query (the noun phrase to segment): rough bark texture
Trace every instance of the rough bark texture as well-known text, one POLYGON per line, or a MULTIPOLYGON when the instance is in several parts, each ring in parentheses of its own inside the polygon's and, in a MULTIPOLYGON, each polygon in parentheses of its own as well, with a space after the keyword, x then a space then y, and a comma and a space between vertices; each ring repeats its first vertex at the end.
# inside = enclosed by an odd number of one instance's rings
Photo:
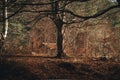
POLYGON ((66 57, 66 55, 63 51, 63 36, 62 32, 63 22, 58 16, 55 21, 55 22, 57 29, 57 56, 55 57, 60 58, 66 57))

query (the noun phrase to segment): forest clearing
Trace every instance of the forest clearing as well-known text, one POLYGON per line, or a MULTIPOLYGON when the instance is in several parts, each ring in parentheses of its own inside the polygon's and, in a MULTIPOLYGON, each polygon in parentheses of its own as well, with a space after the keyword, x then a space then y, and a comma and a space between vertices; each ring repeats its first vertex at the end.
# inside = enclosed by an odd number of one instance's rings
POLYGON ((0 0, 0 80, 120 80, 120 0, 0 0))
POLYGON ((58 80, 56 79, 61 80, 119 80, 120 78, 120 62, 118 62, 110 60, 105 60, 105 61, 100 59, 96 59, 82 58, 74 58, 58 59, 50 57, 44 57, 36 56, 38 57, 32 56, 21 56, 23 57, 17 56, 19 57, 15 56, 9 57, 8 56, 1 59, 0 70, 0 79, 3 80, 58 80))

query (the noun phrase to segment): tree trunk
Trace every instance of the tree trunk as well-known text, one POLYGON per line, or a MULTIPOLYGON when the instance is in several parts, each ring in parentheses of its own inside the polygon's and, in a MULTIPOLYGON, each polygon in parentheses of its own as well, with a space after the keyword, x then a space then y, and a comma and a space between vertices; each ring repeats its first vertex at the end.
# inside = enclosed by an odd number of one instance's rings
POLYGON ((57 19, 55 23, 57 28, 57 56, 55 57, 60 58, 67 57, 63 50, 63 36, 62 31, 63 23, 61 19, 57 19))
POLYGON ((8 29, 8 18, 7 20, 8 15, 6 14, 8 14, 7 10, 7 6, 5 6, 7 2, 7 0, 4 1, 4 6, 3 15, 5 20, 3 22, 3 27, 2 32, 4 36, 5 39, 7 37, 8 29))
POLYGON ((58 15, 59 5, 59 1, 58 1, 53 4, 52 5, 53 19, 54 22, 57 28, 57 53, 56 57, 59 58, 67 57, 65 53, 63 51, 63 34, 62 33, 63 21, 60 17, 59 13, 58 15))
POLYGON ((8 16, 7 13, 8 15, 7 9, 7 5, 6 7, 7 0, 4 0, 3 3, 3 16, 4 18, 2 31, 1 35, 0 44, 0 51, 2 54, 4 49, 5 50, 3 46, 4 46, 5 38, 7 37, 8 29, 8 18, 7 20, 8 16))
POLYGON ((57 57, 61 58, 63 53, 63 51, 62 44, 63 40, 62 31, 61 33, 62 28, 58 28, 57 26, 57 57))

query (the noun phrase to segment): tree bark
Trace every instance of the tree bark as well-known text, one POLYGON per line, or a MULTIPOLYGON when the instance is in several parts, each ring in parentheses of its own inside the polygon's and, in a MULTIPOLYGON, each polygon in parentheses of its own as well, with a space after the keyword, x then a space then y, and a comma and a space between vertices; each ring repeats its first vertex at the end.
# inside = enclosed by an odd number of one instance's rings
POLYGON ((5 49, 4 46, 6 36, 7 38, 8 28, 8 18, 7 20, 8 17, 7 6, 6 7, 7 0, 4 0, 3 3, 3 15, 4 19, 3 24, 2 33, 0 35, 1 35, 0 44, 0 51, 2 54, 5 49))
POLYGON ((2 32, 5 39, 7 37, 8 29, 8 18, 7 20, 8 15, 6 14, 8 14, 7 9, 7 5, 6 7, 7 0, 4 0, 4 4, 3 2, 4 6, 3 15, 5 20, 3 22, 3 27, 2 32))
POLYGON ((63 36, 62 32, 63 22, 59 17, 55 22, 57 29, 57 53, 56 57, 59 58, 67 57, 68 56, 64 53, 63 48, 63 36))
POLYGON ((63 53, 62 43, 63 41, 62 31, 62 27, 57 27, 57 57, 61 58, 63 53))
POLYGON ((64 24, 62 19, 60 17, 59 12, 58 14, 59 8, 59 1, 55 2, 57 3, 52 4, 52 6, 53 18, 52 18, 56 26, 57 30, 57 53, 56 57, 59 58, 67 57, 63 50, 63 36, 62 32, 63 24, 64 24))

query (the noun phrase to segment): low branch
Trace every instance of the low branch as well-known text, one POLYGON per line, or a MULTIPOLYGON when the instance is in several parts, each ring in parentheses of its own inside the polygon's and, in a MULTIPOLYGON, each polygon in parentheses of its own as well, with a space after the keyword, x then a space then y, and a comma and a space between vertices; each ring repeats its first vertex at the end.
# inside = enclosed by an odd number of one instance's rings
POLYGON ((29 13, 52 13, 54 11, 50 10, 36 10, 38 11, 34 10, 23 10, 19 12, 22 13, 24 12, 29 13))
POLYGON ((6 18, 5 18, 1 20, 0 21, 0 22, 4 22, 5 20, 10 18, 14 16, 20 12, 23 8, 25 6, 23 6, 20 8, 12 14, 6 18))
POLYGON ((90 16, 84 16, 78 15, 73 12, 69 10, 61 10, 61 12, 69 13, 70 14, 76 17, 81 18, 86 20, 92 18, 96 18, 102 15, 111 10, 115 8, 120 8, 120 5, 116 5, 109 7, 103 10, 99 11, 95 14, 90 16))
MULTIPOLYGON (((116 5, 109 7, 103 10, 97 12, 97 13, 90 16, 83 16, 76 14, 73 12, 69 10, 64 9, 66 10, 58 10, 59 12, 59 14, 64 12, 67 13, 68 13, 76 17, 86 20, 92 18, 96 18, 102 15, 111 10, 115 8, 120 8, 120 5, 116 5)), ((52 15, 54 12, 51 10, 42 10, 38 11, 32 10, 22 10, 24 6, 23 6, 15 12, 9 16, 8 17, 8 18, 0 20, 0 22, 4 22, 3 21, 12 17, 19 13, 27 12, 34 13, 46 13, 50 15, 52 15)), ((59 1, 60 0, 58 0, 58 1, 59 1)))
MULTIPOLYGON (((55 0, 50 2, 44 3, 16 3, 16 5, 25 6, 37 6, 46 5, 50 5, 56 3, 57 2, 64 1, 66 0, 55 0)), ((86 2, 91 0, 67 0, 65 1, 78 2, 86 2)))
POLYGON ((16 3, 16 5, 25 6, 39 6, 46 5, 50 5, 55 3, 62 0, 56 0, 51 2, 45 3, 40 2, 42 3, 16 3))

